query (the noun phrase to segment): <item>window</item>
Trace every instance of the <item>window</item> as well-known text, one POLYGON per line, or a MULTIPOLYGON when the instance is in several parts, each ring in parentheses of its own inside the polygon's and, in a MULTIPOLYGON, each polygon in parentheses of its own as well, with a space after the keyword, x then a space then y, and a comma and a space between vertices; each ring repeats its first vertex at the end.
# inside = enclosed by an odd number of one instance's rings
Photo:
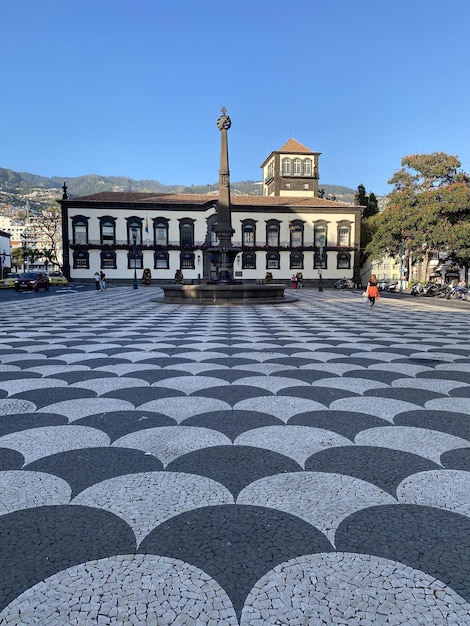
POLYGON ((218 239, 217 234, 215 231, 217 227, 217 221, 216 221, 212 223, 211 228, 211 245, 216 246, 219 244, 219 240, 218 239))
POLYGON ((141 246, 142 240, 142 221, 138 218, 129 218, 127 222, 127 229, 128 245, 133 245, 134 239, 134 232, 136 236, 136 244, 141 246))
POLYGON ((169 257, 168 252, 157 252, 154 256, 154 269, 169 269, 169 257))
POLYGON ((350 269, 351 263, 351 255, 347 253, 339 253, 337 256, 337 268, 340 269, 350 269))
POLYGON ((266 255, 266 269, 280 269, 280 257, 279 253, 271 252, 266 255))
POLYGON ((88 218, 81 216, 76 216, 72 221, 73 243, 76 245, 88 245, 88 218))
POLYGON ((296 176, 300 176, 302 172, 302 164, 300 158, 295 158, 293 164, 293 175, 296 176))
POLYGON ((314 230, 314 243, 315 247, 320 247, 321 245, 325 246, 327 241, 327 231, 325 226, 320 224, 319 225, 315 225, 314 230))
POLYGON ((191 219, 185 218, 182 220, 180 220, 180 244, 183 248, 185 246, 192 247, 194 244, 194 221, 191 219))
POLYGON ((128 253, 128 269, 143 269, 143 262, 142 253, 138 248, 135 254, 135 256, 132 248, 128 253))
POLYGON ((89 269, 89 254, 87 250, 81 249, 77 249, 79 250, 74 250, 73 255, 73 269, 89 269))
POLYGON ((115 218, 109 217, 100 218, 100 231, 101 245, 107 245, 111 246, 115 245, 115 218))
POLYGON ((299 252, 292 252, 290 255, 290 269, 303 269, 304 260, 303 253, 299 252))
POLYGON ((255 223, 252 221, 242 223, 242 238, 243 236, 242 245, 245 246, 255 246, 255 223))
POLYGON ((328 256, 325 249, 324 251, 324 248, 321 254, 319 249, 315 251, 314 256, 314 266, 313 264, 314 269, 317 269, 321 267, 323 269, 327 269, 327 260, 328 256))
POLYGON ((348 226, 340 226, 338 233, 339 246, 349 246, 350 244, 350 230, 348 226))
POLYGON ((312 163, 311 159, 305 159, 303 162, 303 175, 306 176, 311 176, 312 174, 312 163))
POLYGON ((181 253, 180 258, 180 267, 182 270, 187 269, 195 269, 195 260, 194 253, 181 253))
POLYGON ((303 223, 289 222, 290 236, 290 243, 291 247, 301 247, 303 244, 303 223))
POLYGON ((255 253, 251 253, 244 252, 242 255, 242 269, 256 269, 256 257, 255 253))
POLYGON ((279 247, 279 236, 280 234, 279 223, 271 222, 267 224, 267 233, 266 238, 268 246, 279 247))
POLYGON ((287 158, 286 158, 282 160, 282 174, 283 176, 287 176, 291 175, 292 171, 292 164, 291 159, 287 158))
POLYGON ((102 250, 100 254, 100 263, 101 269, 116 269, 116 254, 114 250, 106 249, 108 250, 102 250))
POLYGON ((154 229, 155 245, 160 246, 168 246, 168 220, 166 219, 157 218, 154 222, 154 229))

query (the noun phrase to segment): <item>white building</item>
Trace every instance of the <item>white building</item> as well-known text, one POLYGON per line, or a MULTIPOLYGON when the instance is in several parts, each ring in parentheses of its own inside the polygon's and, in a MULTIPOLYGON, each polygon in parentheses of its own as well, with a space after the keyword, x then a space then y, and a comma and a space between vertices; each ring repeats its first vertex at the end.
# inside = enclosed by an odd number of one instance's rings
MULTIPOLYGON (((318 198, 318 165, 320 153, 312 151, 291 138, 280 150, 272 153, 263 163, 263 196, 231 196, 232 227, 236 230, 231 243, 241 250, 234 262, 235 278, 247 281, 258 281, 264 279, 268 270, 276 281, 288 281, 294 272, 302 271, 305 284, 315 285, 319 280, 321 267, 323 283, 327 286, 344 277, 359 281, 359 259, 361 207, 318 198)), ((61 200, 64 261, 64 273, 73 280, 90 279, 96 270, 103 269, 109 279, 132 280, 135 266, 139 272, 150 267, 154 282, 171 283, 177 269, 181 269, 186 282, 215 278, 217 269, 209 249, 217 243, 214 227, 217 223, 217 196, 210 195, 104 192, 79 198, 61 200), (134 259, 134 232, 137 253, 134 259)))

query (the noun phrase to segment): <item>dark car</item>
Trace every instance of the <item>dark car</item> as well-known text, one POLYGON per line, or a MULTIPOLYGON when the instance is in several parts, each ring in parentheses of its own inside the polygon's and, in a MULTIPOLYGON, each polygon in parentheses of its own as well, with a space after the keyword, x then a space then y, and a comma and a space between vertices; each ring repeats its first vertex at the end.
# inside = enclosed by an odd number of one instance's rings
POLYGON ((39 291, 40 287, 48 290, 50 285, 48 277, 45 273, 37 272, 28 272, 21 274, 19 278, 15 280, 15 290, 19 291, 22 289, 39 291))
POLYGON ((335 289, 350 289, 354 288, 354 285, 352 281, 348 279, 339 279, 334 285, 335 289))

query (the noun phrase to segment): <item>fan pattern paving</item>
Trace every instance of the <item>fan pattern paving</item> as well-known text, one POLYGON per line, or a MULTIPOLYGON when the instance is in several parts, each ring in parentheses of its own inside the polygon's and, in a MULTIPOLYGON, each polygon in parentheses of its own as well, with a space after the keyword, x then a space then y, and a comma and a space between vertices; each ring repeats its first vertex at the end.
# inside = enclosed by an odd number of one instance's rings
POLYGON ((0 618, 1 626, 84 624, 200 625, 239 626, 326 624, 470 624, 470 330, 466 308, 384 297, 373 310, 362 304, 360 293, 301 291, 298 302, 244 307, 177 306, 154 302, 158 288, 134 290, 127 287, 36 299, 32 312, 14 303, 0 314, 0 618))

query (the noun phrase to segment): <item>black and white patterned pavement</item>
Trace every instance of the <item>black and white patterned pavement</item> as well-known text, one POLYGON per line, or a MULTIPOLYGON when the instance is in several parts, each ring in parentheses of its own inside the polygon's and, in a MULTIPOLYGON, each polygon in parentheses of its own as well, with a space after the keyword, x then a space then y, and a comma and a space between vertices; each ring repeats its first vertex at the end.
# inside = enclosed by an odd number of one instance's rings
POLYGON ((68 293, 34 300, 34 294, 2 307, 0 318, 0 625, 89 626, 113 624, 218 626, 411 624, 470 624, 470 306, 402 298, 383 298, 373 310, 361 301, 360 293, 302 290, 298 302, 275 305, 211 307, 169 305, 153 302, 160 289, 121 287, 102 292, 68 293))

